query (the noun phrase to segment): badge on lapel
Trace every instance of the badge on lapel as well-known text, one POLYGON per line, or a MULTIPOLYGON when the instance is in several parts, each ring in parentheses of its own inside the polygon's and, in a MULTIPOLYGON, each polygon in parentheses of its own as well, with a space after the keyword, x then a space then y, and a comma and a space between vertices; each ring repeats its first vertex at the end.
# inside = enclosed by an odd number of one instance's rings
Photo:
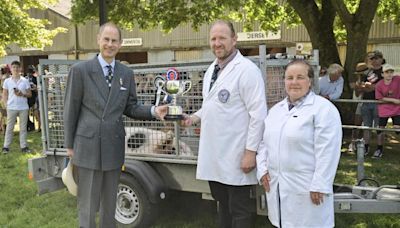
POLYGON ((125 91, 123 90, 127 90, 128 89, 123 86, 123 80, 124 79, 120 78, 120 90, 125 91))
POLYGON ((220 90, 218 94, 218 98, 220 102, 225 103, 227 102, 230 96, 230 94, 228 90, 224 89, 223 89, 221 90, 220 90))

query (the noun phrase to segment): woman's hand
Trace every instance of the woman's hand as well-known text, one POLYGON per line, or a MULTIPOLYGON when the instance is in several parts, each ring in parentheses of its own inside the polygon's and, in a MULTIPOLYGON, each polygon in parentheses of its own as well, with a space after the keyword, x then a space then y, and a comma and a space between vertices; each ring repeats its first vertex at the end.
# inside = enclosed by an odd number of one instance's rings
POLYGON ((265 191, 268 192, 270 191, 270 184, 269 186, 270 178, 269 173, 266 173, 265 175, 261 177, 261 182, 263 186, 265 191))
POLYGON ((312 203, 316 205, 321 205, 319 204, 323 203, 323 199, 324 193, 316 192, 310 192, 310 195, 312 203))

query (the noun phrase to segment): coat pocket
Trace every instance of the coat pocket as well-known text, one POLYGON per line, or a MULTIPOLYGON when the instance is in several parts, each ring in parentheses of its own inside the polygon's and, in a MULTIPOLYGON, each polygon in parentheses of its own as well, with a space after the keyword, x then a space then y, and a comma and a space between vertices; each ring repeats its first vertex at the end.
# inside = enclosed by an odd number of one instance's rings
POLYGON ((90 138, 94 137, 95 133, 96 132, 92 129, 88 127, 83 126, 79 126, 76 131, 76 135, 86 137, 86 138, 90 138))

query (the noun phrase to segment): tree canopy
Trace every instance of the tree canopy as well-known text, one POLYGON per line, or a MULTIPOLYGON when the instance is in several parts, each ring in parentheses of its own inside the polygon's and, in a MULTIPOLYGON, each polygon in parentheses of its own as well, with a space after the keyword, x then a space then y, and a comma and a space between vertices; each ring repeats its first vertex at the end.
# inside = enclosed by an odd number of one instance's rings
POLYGON ((63 28, 57 28, 50 30, 46 28, 50 23, 48 20, 31 18, 28 12, 30 8, 46 9, 49 4, 53 4, 57 2, 57 0, 0 0, 0 56, 6 55, 5 49, 7 45, 14 43, 23 48, 42 48, 49 45, 52 45, 52 40, 58 33, 66 30, 63 28))
MULTIPOLYGON (((293 26, 302 23, 306 28, 310 37, 313 48, 320 50, 320 59, 321 65, 328 65, 332 63, 340 63, 337 47, 337 41, 347 42, 347 52, 345 64, 346 72, 353 72, 357 62, 362 61, 366 52, 369 31, 376 14, 382 20, 391 20, 398 24, 400 20, 400 0, 304 0, 300 1, 296 0, 199 0, 115 0, 107 1, 108 19, 127 29, 138 27, 145 29, 161 26, 164 31, 168 32, 182 23, 192 23, 194 28, 198 28, 201 24, 210 22, 216 19, 226 19, 244 22, 246 30, 251 30, 255 22, 259 23, 261 29, 267 31, 277 31, 283 23, 288 26, 293 26)), ((74 22, 79 23, 98 18, 99 0, 73 0, 72 17, 74 22)))

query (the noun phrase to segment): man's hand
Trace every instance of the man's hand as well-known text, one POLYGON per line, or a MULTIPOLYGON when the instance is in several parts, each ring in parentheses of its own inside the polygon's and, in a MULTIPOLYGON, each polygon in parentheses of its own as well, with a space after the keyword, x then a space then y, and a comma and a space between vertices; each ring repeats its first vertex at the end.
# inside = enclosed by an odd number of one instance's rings
POLYGON ((24 95, 21 90, 15 88, 14 91, 14 93, 16 96, 23 97, 24 95))
POLYGON ((262 179, 260 179, 265 191, 268 192, 270 191, 270 184, 269 186, 270 178, 269 173, 267 173, 260 178, 262 179))
POLYGON ((321 205, 319 204, 323 203, 323 197, 324 193, 316 192, 310 192, 310 196, 312 203, 316 205, 321 205))
POLYGON ((168 106, 167 105, 164 105, 160 106, 156 106, 154 110, 157 118, 161 119, 159 120, 164 120, 164 119, 167 114, 168 110, 168 106))
POLYGON ((251 151, 246 149, 243 158, 242 156, 241 164, 241 168, 244 173, 248 173, 252 171, 256 166, 256 153, 255 151, 251 151))
POLYGON ((35 84, 31 84, 31 91, 37 91, 37 86, 35 84))
POLYGON ((67 157, 68 155, 71 159, 74 155, 74 150, 70 148, 67 148, 67 157))
POLYGON ((192 126, 192 125, 200 122, 201 120, 198 116, 194 115, 188 116, 190 115, 184 114, 183 113, 183 118, 180 123, 181 126, 184 127, 188 127, 192 126))
POLYGON ((188 114, 183 114, 183 118, 180 123, 181 126, 184 127, 188 127, 192 126, 193 122, 191 116, 187 115, 188 114))

